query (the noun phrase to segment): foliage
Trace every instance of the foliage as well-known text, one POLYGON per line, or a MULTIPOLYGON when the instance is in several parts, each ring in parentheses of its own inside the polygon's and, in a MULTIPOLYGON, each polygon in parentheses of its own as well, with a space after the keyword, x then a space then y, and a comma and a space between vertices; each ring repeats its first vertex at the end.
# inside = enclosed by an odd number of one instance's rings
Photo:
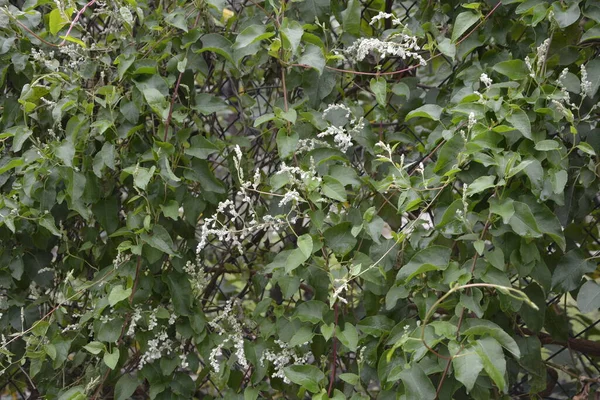
POLYGON ((435 399, 485 399, 551 395, 559 375, 566 396, 586 396, 598 381, 589 368, 600 351, 584 339, 598 338, 592 320, 600 305, 597 272, 600 132, 598 128, 600 9, 595 0, 474 2, 451 0, 384 1, 332 0, 269 1, 31 0, 10 3, 0 0, 0 133, 3 147, 0 162, 0 312, 2 392, 54 399, 117 398, 188 399, 192 398, 435 399), (573 357, 546 359, 551 350, 568 344, 573 357), (573 338, 575 331, 589 325, 583 337, 573 338))

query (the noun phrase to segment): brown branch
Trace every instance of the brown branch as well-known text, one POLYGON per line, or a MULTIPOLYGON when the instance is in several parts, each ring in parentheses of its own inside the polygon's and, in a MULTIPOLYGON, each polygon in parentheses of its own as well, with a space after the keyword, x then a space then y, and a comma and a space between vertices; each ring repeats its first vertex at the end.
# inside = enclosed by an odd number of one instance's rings
POLYGON ((338 301, 336 301, 334 305, 334 324, 333 339, 332 360, 332 364, 330 381, 328 391, 328 396, 330 397, 332 393, 335 380, 336 369, 337 357, 337 346, 336 329, 338 325, 339 310, 338 301))
POLYGON ((64 46, 74 26, 77 22, 81 16, 86 10, 90 6, 94 5, 97 0, 91 0, 78 11, 75 17, 71 23, 68 30, 67 31, 63 40, 59 45, 60 46, 64 46))
POLYGON ((551 335, 543 332, 537 333, 537 334, 526 328, 521 328, 521 332, 530 336, 537 336, 542 345, 552 344, 570 348, 572 350, 591 356, 600 357, 600 342, 585 339, 575 338, 569 338, 566 342, 561 340, 554 339, 551 335))

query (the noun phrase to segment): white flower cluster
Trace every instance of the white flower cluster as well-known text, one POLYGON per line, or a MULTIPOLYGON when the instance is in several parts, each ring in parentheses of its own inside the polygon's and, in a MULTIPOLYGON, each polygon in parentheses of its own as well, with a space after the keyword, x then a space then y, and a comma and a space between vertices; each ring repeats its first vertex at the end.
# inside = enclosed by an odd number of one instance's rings
POLYGON ((274 173, 277 175, 284 174, 288 174, 288 178, 290 182, 294 185, 299 186, 309 186, 313 180, 320 183, 323 179, 316 174, 316 168, 314 164, 314 160, 315 159, 311 158, 311 165, 308 171, 306 171, 298 167, 289 166, 284 162, 282 162, 277 172, 274 173))
POLYGON ((321 138, 329 136, 334 136, 334 141, 337 146, 342 152, 346 152, 353 144, 351 135, 342 127, 333 126, 329 126, 325 131, 318 134, 317 137, 321 138))
POLYGON ((351 58, 357 62, 364 60, 366 56, 372 52, 378 52, 381 58, 396 56, 403 59, 414 58, 418 60, 421 66, 425 66, 427 62, 421 55, 417 53, 420 49, 417 43, 417 38, 403 33, 392 34, 386 41, 375 38, 359 38, 345 51, 351 58))
POLYGON ((279 207, 282 207, 288 203, 293 202, 295 203, 303 201, 299 194, 296 190, 291 190, 287 192, 286 192, 283 197, 279 203, 279 207))
POLYGON ((141 314, 141 308, 139 307, 134 307, 133 313, 131 317, 130 323, 126 334, 128 336, 133 336, 135 333, 137 322, 141 319, 142 315, 141 314))
POLYGON ((325 148, 330 147, 328 143, 324 141, 311 138, 307 138, 309 139, 301 139, 298 141, 298 145, 297 152, 300 153, 308 152, 313 150, 318 147, 321 148, 325 148))
POLYGON ((237 358, 237 361, 243 369, 247 369, 249 365, 244 352, 244 345, 243 328, 233 313, 233 305, 237 303, 235 298, 228 301, 225 306, 222 313, 208 323, 220 336, 226 335, 227 332, 223 326, 223 322, 226 322, 232 330, 223 341, 212 350, 209 357, 210 363, 213 369, 216 373, 220 373, 220 365, 219 358, 221 358, 223 354, 222 350, 228 343, 232 342, 235 349, 235 354, 237 358))
POLYGON ((197 297, 201 296, 204 290, 210 281, 204 271, 203 267, 199 258, 198 257, 196 262, 188 261, 184 267, 184 271, 188 274, 190 282, 192 286, 192 290, 197 297))
POLYGON ((470 112, 468 118, 468 122, 467 126, 468 130, 471 130, 477 122, 474 112, 470 112))
POLYGON ((342 152, 345 152, 353 145, 352 136, 358 134, 364 127, 364 121, 363 117, 350 119, 351 111, 347 106, 330 104, 323 113, 324 118, 329 113, 334 110, 340 109, 347 112, 345 116, 349 121, 350 128, 348 130, 343 126, 330 125, 326 130, 317 135, 318 138, 323 138, 332 136, 335 144, 342 152))
POLYGON ((153 330, 157 325, 158 327, 157 315, 156 310, 152 312, 151 313, 149 317, 148 328, 149 331, 153 330))
POLYGON ((336 110, 341 110, 346 112, 345 117, 349 119, 352 113, 352 112, 349 107, 342 103, 338 104, 333 103, 328 105, 328 107, 324 110, 322 114, 324 118, 330 113, 336 110))
POLYGON ((131 259, 131 253, 125 254, 120 251, 118 251, 116 256, 113 260, 113 267, 116 269, 123 264, 131 259))
POLYGON ((259 218, 253 206, 253 201, 248 192, 252 190, 256 190, 260 182, 260 172, 257 170, 254 175, 253 182, 245 181, 243 169, 241 168, 242 154, 240 147, 236 145, 234 149, 233 161, 241 184, 240 188, 235 197, 236 201, 228 199, 220 202, 214 215, 206 219, 201 229, 199 243, 195 252, 199 255, 207 244, 209 236, 213 235, 217 237, 219 241, 226 242, 237 248, 241 255, 244 251, 242 244, 243 240, 254 233, 263 230, 273 229, 278 230, 280 226, 286 225, 285 221, 278 218, 268 218, 264 216, 262 222, 259 222, 259 218), (247 222, 238 211, 238 207, 243 204, 248 204, 248 215, 251 221, 247 222), (222 222, 218 217, 230 218, 229 223, 222 222), (241 229, 235 226, 236 223, 242 225, 241 229))
POLYGON ((380 11, 377 15, 372 18, 369 25, 373 25, 378 21, 384 19, 392 19, 392 24, 395 25, 401 25, 401 23, 400 19, 396 18, 393 14, 389 13, 382 12, 380 11))
POLYGON ((284 373, 284 369, 286 366, 293 365, 306 364, 313 354, 309 351, 299 357, 294 350, 286 343, 279 340, 274 341, 280 348, 280 352, 274 352, 270 350, 265 350, 260 360, 261 365, 264 366, 264 362, 267 361, 272 362, 275 370, 272 376, 274 378, 281 378, 287 384, 291 383, 284 373))
POLYGON ((548 53, 551 41, 551 40, 552 39, 548 38, 538 46, 536 53, 536 62, 537 72, 541 72, 545 63, 548 53))
POLYGON ((581 93, 584 98, 586 96, 591 97, 592 95, 592 82, 588 80, 588 77, 586 68, 584 64, 582 64, 580 68, 581 74, 581 93))
POLYGON ((86 55, 80 53, 81 48, 75 44, 70 44, 59 47, 59 51, 64 54, 69 58, 64 61, 63 65, 62 65, 65 71, 72 70, 77 70, 86 60, 86 55))
POLYGON ((491 78, 485 73, 482 73, 480 77, 480 81, 488 88, 493 84, 493 82, 491 78))
POLYGON ((38 50, 34 48, 31 49, 31 54, 34 60, 38 62, 43 64, 46 68, 51 70, 56 71, 59 65, 58 61, 54 57, 55 53, 52 51, 46 53, 42 50, 38 50))
POLYGON ((148 341, 148 350, 141 356, 139 364, 139 368, 141 368, 145 365, 161 358, 163 353, 170 354, 172 350, 173 341, 169 339, 167 334, 166 329, 163 329, 157 337, 148 341))
POLYGON ((532 78, 535 78, 535 74, 531 60, 528 55, 525 58, 525 62, 528 69, 530 73, 529 72, 529 76, 532 78))

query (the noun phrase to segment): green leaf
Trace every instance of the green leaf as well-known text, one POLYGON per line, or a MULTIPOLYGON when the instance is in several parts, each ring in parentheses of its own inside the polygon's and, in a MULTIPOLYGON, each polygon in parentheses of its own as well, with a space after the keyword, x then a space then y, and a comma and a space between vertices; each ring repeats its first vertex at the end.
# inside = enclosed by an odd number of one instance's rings
POLYGON ((298 62, 299 64, 306 65, 313 68, 321 74, 322 74, 326 64, 326 61, 321 48, 313 44, 307 44, 303 53, 298 62))
POLYGON ((134 180, 134 185, 140 189, 145 190, 150 180, 153 176, 156 169, 155 165, 149 169, 142 167, 137 166, 133 172, 134 180))
POLYGON ((541 287, 537 283, 533 282, 523 290, 524 294, 535 304, 537 305, 538 309, 536 310, 527 304, 521 307, 519 313, 528 327, 528 328, 537 333, 543 328, 545 318, 546 302, 546 295, 541 287))
POLYGON ((49 18, 49 28, 51 35, 55 35, 66 25, 70 23, 69 19, 65 18, 72 13, 73 9, 69 8, 70 9, 64 11, 64 16, 58 8, 51 10, 48 16, 49 18))
POLYGON ((384 108, 387 104, 387 83, 386 79, 382 77, 372 78, 370 82, 370 89, 374 93, 377 103, 384 108))
POLYGON ((95 330, 97 334, 96 338, 100 341, 105 342, 115 343, 120 338, 123 325, 123 319, 117 317, 105 323, 99 321, 96 323, 100 324, 96 327, 95 325, 95 330))
POLYGON ((450 248, 442 246, 431 246, 416 253, 407 264, 402 267, 397 274, 396 281, 401 282, 407 282, 419 274, 430 271, 445 270, 448 266, 450 260, 451 250, 450 248))
POLYGON ((344 32, 346 32, 357 37, 360 36, 361 10, 361 3, 357 0, 349 0, 347 4, 347 8, 341 13, 342 17, 342 25, 344 32))
POLYGON ((130 398, 133 394, 139 385, 139 380, 135 377, 127 373, 125 373, 117 382, 115 386, 115 392, 114 396, 115 400, 125 400, 130 398))
POLYGON ((315 334, 311 327, 305 326, 301 326, 293 335, 289 342, 289 346, 294 347, 302 345, 311 341, 315 334))
POLYGON ((565 254, 560 260, 557 265, 552 276, 552 289, 559 292, 566 292, 574 290, 580 286, 583 275, 587 273, 590 273, 596 270, 596 265, 592 262, 586 260, 581 250, 577 249, 574 249, 565 254))
POLYGON ((93 170, 95 175, 100 178, 102 177, 102 171, 105 166, 111 169, 111 170, 115 170, 116 165, 115 162, 115 157, 116 157, 114 145, 106 141, 103 145, 101 150, 95 155, 93 163, 93 170))
POLYGON ((107 352, 104 353, 103 360, 106 365, 111 369, 115 369, 119 359, 120 353, 118 348, 114 347, 113 351, 111 353, 107 352))
POLYGON ((217 146, 212 142, 208 140, 202 135, 196 135, 190 139, 190 147, 185 149, 185 154, 201 159, 207 159, 210 155, 215 153, 219 150, 217 146))
POLYGON ((151 234, 146 233, 142 233, 140 237, 143 241, 152 247, 165 253, 171 255, 175 255, 174 249, 174 245, 172 239, 170 235, 166 229, 159 225, 155 225, 153 229, 151 234))
POLYGON ((540 341, 537 336, 529 336, 527 337, 517 337, 517 341, 521 350, 522 356, 518 363, 530 374, 531 378, 529 382, 531 386, 530 393, 538 393, 544 390, 546 386, 547 369, 542 358, 542 349, 540 341))
POLYGON ((187 275, 175 271, 171 271, 163 277, 168 285, 171 299, 172 300, 174 309, 177 314, 183 316, 188 316, 192 314, 190 310, 193 300, 191 285, 187 275))
POLYGON ((193 167, 195 175, 194 178, 197 178, 197 180, 205 191, 220 194, 226 193, 225 186, 224 188, 223 183, 216 178, 207 161, 203 160, 194 160, 193 167))
POLYGON ((577 1, 566 4, 562 2, 557 1, 552 4, 552 10, 554 15, 554 19, 558 24, 561 29, 563 29, 571 25, 577 21, 581 15, 579 2, 577 1))
POLYGON ((312 238, 309 234, 305 234, 298 237, 297 244, 298 248, 306 258, 307 259, 311 256, 313 249, 313 242, 312 238))
POLYGON ((504 224, 509 224, 510 219, 512 218, 515 213, 514 200, 508 198, 501 200, 495 197, 489 199, 490 208, 490 212, 491 212, 502 217, 504 224))
POLYGON ((315 300, 310 300, 300 304, 296 307, 296 311, 293 316, 303 322, 308 322, 314 324, 316 324, 323 321, 323 315, 327 312, 328 308, 326 304, 321 301, 315 300))
POLYGON ((406 399, 433 400, 436 398, 436 390, 431 381, 420 366, 417 364, 412 364, 409 368, 402 371, 399 376, 405 387, 406 399))
POLYGON ((340 332, 337 336, 341 343, 353 352, 357 351, 359 339, 358 332, 355 326, 350 323, 346 322, 344 326, 344 330, 340 332))
POLYGON ((352 226, 350 222, 345 222, 327 229, 324 233, 325 242, 328 247, 338 255, 343 256, 347 254, 353 249, 357 242, 357 239, 352 235, 351 230, 352 226))
POLYGON ((583 313, 588 313, 596 311, 600 308, 600 285, 591 280, 585 283, 581 288, 577 296, 577 303, 579 310, 583 313))
MULTIPOLYGON (((600 40, 600 24, 596 24, 590 28, 581 36, 580 43, 582 43, 589 40, 600 40)), ((594 92, 593 92, 592 96, 596 93, 594 92)))
POLYGON ((451 38, 452 42, 456 42, 469 28, 479 21, 480 16, 470 11, 466 11, 459 14, 455 20, 452 32, 451 38))
POLYGON ((285 375, 290 381, 303 387, 313 393, 317 393, 320 388, 319 383, 325 379, 324 373, 316 367, 312 365, 294 365, 283 368, 285 375))
POLYGON ((320 326, 320 330, 322 334, 326 341, 328 341, 333 335, 335 325, 332 323, 328 325, 327 324, 323 324, 320 326))
POLYGON ((594 156, 596 155, 596 153, 592 146, 589 144, 585 142, 580 142, 576 147, 583 152, 589 155, 594 156))
POLYGON ((534 216, 538 227, 541 232, 550 236, 564 252, 566 248, 566 242, 563 229, 555 213, 551 210, 550 210, 546 204, 538 202, 533 196, 523 196, 518 199, 528 205, 534 216))
POLYGON ((244 48, 256 42, 272 37, 275 34, 272 32, 266 32, 266 25, 251 25, 244 29, 237 35, 236 40, 232 47, 235 50, 244 48))
POLYGON ((3 137, 8 136, 8 137, 13 136, 12 151, 17 152, 21 151, 23 145, 28 138, 32 135, 33 131, 26 126, 22 125, 18 125, 10 128, 5 131, 2 135, 3 137))
POLYGON ((372 315, 374 316, 367 317, 361 320, 356 326, 363 332, 368 335, 372 335, 376 337, 379 337, 391 331, 395 324, 393 320, 383 315, 372 315))
POLYGON ((85 395, 86 391, 84 386, 77 386, 72 388, 61 394, 58 398, 58 400, 85 400, 89 398, 85 395))
POLYGON ((298 21, 294 20, 289 20, 288 18, 284 18, 283 22, 281 25, 281 33, 283 34, 284 42, 284 48, 287 50, 291 50, 292 54, 296 54, 298 48, 301 42, 301 40, 304 30, 302 26, 298 21))
POLYGON ((528 116, 523 110, 519 109, 513 109, 512 113, 507 116, 506 119, 509 123, 523 134, 527 139, 532 139, 531 127, 531 123, 528 116))
POLYGON ((328 175, 323 177, 323 181, 322 190, 324 195, 330 198, 344 203, 347 199, 346 191, 343 185, 336 179, 328 175))
POLYGON ((213 95, 206 93, 201 93, 196 96, 196 104, 192 108, 197 111, 204 115, 208 115, 212 114, 216 112, 220 112, 228 109, 227 103, 223 100, 213 95))
POLYGON ((56 227, 54 217, 50 214, 45 214, 43 217, 38 220, 38 222, 42 227, 46 228, 49 232, 58 237, 62 237, 61 233, 56 227))
POLYGON ((308 258, 303 252, 302 250, 297 248, 292 250, 286 250, 279 252, 273 261, 265 267, 265 272, 268 273, 280 268, 285 269, 285 273, 290 273, 297 268, 303 264, 308 258))
POLYGON ((494 322, 484 319, 472 319, 474 318, 466 320, 468 321, 464 324, 464 329, 461 333, 461 335, 468 336, 472 336, 476 335, 483 336, 490 336, 503 347, 513 354, 517 360, 520 356, 520 351, 518 346, 514 339, 494 322))
POLYGON ((131 288, 124 289, 121 285, 120 285, 113 287, 108 297, 109 306, 114 307, 114 305, 126 299, 130 296, 132 292, 131 288))
MULTIPOLYGON (((596 58, 587 63, 586 68, 588 75, 588 80, 591 84, 590 96, 593 97, 596 95, 600 86, 600 59, 596 58)), ((597 32, 600 38, 600 25, 596 25, 595 28, 597 32)))
POLYGON ((495 183, 496 176, 483 176, 476 179, 470 184, 469 184, 466 192, 467 196, 471 196, 475 194, 479 193, 485 190, 496 186, 495 183))
POLYGON ((405 120, 407 121, 411 119, 416 117, 420 117, 427 118, 432 120, 439 121, 443 108, 436 104, 426 104, 412 111, 407 114, 405 120))
POLYGON ((531 238, 536 238, 542 236, 534 216, 530 208, 527 204, 516 201, 514 203, 515 214, 510 218, 509 223, 514 232, 521 236, 531 238))
POLYGON ((467 393, 471 391, 479 375, 483 369, 483 363, 474 346, 470 345, 466 346, 457 356, 456 353, 462 348, 454 343, 452 363, 455 378, 465 386, 467 393))
POLYGON ((543 140, 535 144, 535 149, 539 151, 549 151, 556 150, 560 149, 560 145, 557 141, 553 140, 543 140))
POLYGON ((276 139, 279 156, 284 159, 291 157, 296 151, 298 147, 299 136, 297 132, 292 132, 291 135, 288 135, 286 129, 280 129, 278 133, 276 139))
POLYGON ((437 173, 440 172, 444 173, 456 166, 457 162, 458 156, 465 148, 466 141, 461 135, 457 133, 451 138, 440 148, 439 153, 438 159, 435 167, 433 171, 437 173))
POLYGON ((244 391, 244 400, 257 400, 260 393, 259 389, 258 388, 246 387, 246 388, 244 391))
POLYGON ((71 167, 73 166, 73 159, 75 155, 75 148, 72 142, 67 140, 63 142, 60 146, 56 148, 56 156, 61 160, 62 160, 65 165, 71 167))
POLYGON ((506 76, 512 80, 520 80, 525 78, 529 76, 529 71, 524 61, 518 59, 514 60, 510 60, 501 62, 496 64, 493 68, 493 70, 501 74, 506 76))
POLYGON ((228 61, 232 64, 235 64, 232 53, 232 43, 220 34, 213 33, 209 33, 209 34, 202 36, 201 40, 203 47, 195 52, 200 53, 208 51, 213 52, 222 56, 228 61))
POLYGON ((476 341, 475 349, 482 361, 485 370, 488 375, 504 393, 506 390, 506 382, 504 378, 506 370, 506 361, 501 347, 495 339, 490 337, 485 337, 476 341))
POLYGON ((2 174, 10 170, 19 166, 23 165, 25 161, 24 160, 23 158, 13 158, 5 164, 0 167, 0 174, 2 174))
POLYGON ((443 38, 442 40, 438 42, 438 49, 441 53, 445 55, 451 59, 454 60, 456 56, 456 46, 451 40, 447 38, 443 38))
POLYGON ((188 32, 188 28, 186 20, 186 14, 185 10, 181 8, 177 8, 176 10, 172 12, 165 15, 165 22, 170 25, 176 28, 183 30, 184 32, 188 32))
POLYGON ((100 353, 105 350, 106 346, 102 343, 97 341, 93 341, 84 346, 84 349, 95 355, 99 354, 100 353))

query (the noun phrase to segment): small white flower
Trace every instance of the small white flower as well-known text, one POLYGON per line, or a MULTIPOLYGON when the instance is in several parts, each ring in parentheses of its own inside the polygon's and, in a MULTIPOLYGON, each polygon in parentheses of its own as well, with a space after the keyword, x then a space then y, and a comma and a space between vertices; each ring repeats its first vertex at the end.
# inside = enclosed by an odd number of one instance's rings
POLYGON ((477 122, 474 112, 470 112, 468 118, 468 124, 467 126, 469 130, 471 130, 477 122))
POLYGON ((303 201, 299 194, 296 190, 292 190, 288 192, 287 192, 279 203, 279 207, 282 207, 288 203, 293 202, 298 202, 303 201))
POLYGON ((417 44, 417 38, 403 33, 391 35, 388 41, 384 41, 374 38, 360 38, 353 43, 346 51, 354 60, 358 62, 364 60, 367 55, 372 52, 377 52, 383 58, 393 56, 397 56, 403 59, 412 58, 418 59, 421 65, 426 65, 426 61, 416 52, 421 49, 417 44), (394 39, 400 40, 398 42, 392 41, 394 39))
POLYGON ((587 96, 591 97, 592 93, 592 82, 588 81, 588 77, 586 68, 584 64, 582 64, 581 67, 581 90, 582 96, 587 96))
POLYGON ((401 23, 400 19, 396 18, 393 14, 380 11, 377 15, 372 18, 369 25, 373 25, 378 21, 384 19, 392 19, 392 24, 395 25, 400 25, 401 23))
POLYGON ((480 77, 480 81, 488 88, 493 84, 493 82, 491 78, 485 73, 482 73, 480 77))
POLYGON ((530 56, 526 56, 525 58, 525 62, 527 67, 530 72, 529 75, 531 78, 535 78, 535 75, 531 61, 532 60, 528 57, 530 56))
POLYGON ((326 117, 327 114, 332 111, 337 110, 341 110, 346 111, 345 117, 348 118, 351 116, 351 111, 349 107, 344 104, 329 104, 327 108, 323 111, 323 117, 326 117))
POLYGON ((537 48, 536 63, 538 73, 542 68, 546 60, 551 40, 552 39, 548 38, 537 48))

